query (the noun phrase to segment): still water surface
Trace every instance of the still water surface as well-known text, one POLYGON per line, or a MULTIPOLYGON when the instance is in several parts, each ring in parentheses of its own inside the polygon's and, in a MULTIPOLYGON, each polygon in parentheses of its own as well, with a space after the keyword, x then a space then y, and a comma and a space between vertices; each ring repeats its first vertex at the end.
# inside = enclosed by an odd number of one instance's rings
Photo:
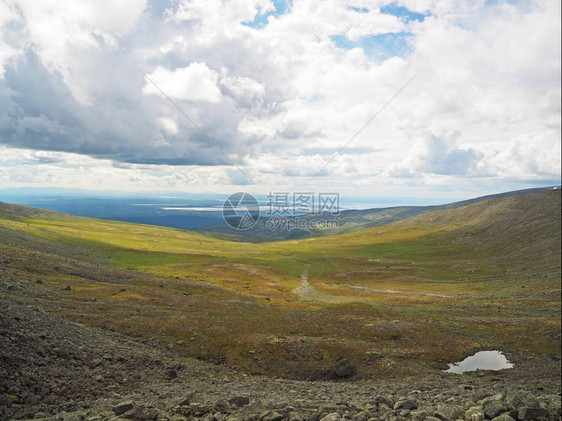
POLYGON ((510 363, 501 351, 480 351, 473 355, 466 358, 462 361, 450 364, 449 365, 450 368, 444 371, 452 373, 461 374, 468 371, 483 370, 501 370, 511 368, 515 365, 510 363))

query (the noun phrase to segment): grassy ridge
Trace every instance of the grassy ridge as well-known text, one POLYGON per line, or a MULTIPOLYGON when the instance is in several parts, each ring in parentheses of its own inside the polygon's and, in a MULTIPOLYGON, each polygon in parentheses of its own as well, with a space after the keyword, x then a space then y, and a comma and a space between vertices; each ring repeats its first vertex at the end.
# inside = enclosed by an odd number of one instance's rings
POLYGON ((321 377, 340 355, 352 361, 358 374, 396 375, 436 368, 475 349, 497 348, 515 352, 560 353, 560 319, 560 191, 554 191, 501 198, 433 212, 362 231, 327 237, 258 244, 225 241, 205 234, 168 228, 73 217, 0 204, 0 274, 3 279, 17 279, 23 289, 7 292, 78 320, 173 345, 178 351, 212 361, 235 365, 251 371, 293 377, 321 377))

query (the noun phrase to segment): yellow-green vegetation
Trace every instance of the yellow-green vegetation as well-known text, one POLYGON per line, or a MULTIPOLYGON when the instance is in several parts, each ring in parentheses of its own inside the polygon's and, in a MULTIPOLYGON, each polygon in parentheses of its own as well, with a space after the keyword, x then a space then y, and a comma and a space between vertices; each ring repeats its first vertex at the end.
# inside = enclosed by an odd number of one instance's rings
POLYGON ((222 240, 207 234, 168 228, 74 217, 0 204, 0 278, 17 280, 24 286, 6 293, 79 321, 170 344, 179 352, 216 362, 231 364, 253 372, 295 377, 321 377, 339 356, 351 361, 358 374, 390 376, 441 368, 447 363, 478 349, 499 349, 510 352, 560 353, 560 290, 561 260, 560 190, 489 200, 451 209, 435 211, 371 229, 334 236, 257 244, 222 240))

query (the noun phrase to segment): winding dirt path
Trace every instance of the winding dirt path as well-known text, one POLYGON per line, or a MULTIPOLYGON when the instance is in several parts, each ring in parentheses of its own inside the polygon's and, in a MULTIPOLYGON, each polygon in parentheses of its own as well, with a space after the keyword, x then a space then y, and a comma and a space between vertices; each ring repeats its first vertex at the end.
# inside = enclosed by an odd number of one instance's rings
MULTIPOLYGON (((318 290, 311 285, 310 285, 308 274, 306 271, 300 275, 301 285, 292 291, 302 299, 308 301, 315 301, 327 303, 344 303, 365 301, 371 299, 368 297, 339 296, 326 293, 318 290)), ((451 298, 451 295, 429 293, 414 291, 404 291, 388 289, 380 289, 369 287, 359 286, 348 284, 343 284, 346 286, 354 289, 367 290, 374 293, 393 294, 405 294, 421 296, 426 296, 438 298, 451 298)))
POLYGON ((359 298, 342 296, 337 296, 329 294, 319 291, 312 286, 309 282, 308 273, 306 272, 300 275, 301 285, 292 291, 301 297, 301 299, 308 301, 318 301, 328 303, 345 303, 357 301, 361 301, 363 299, 359 298))

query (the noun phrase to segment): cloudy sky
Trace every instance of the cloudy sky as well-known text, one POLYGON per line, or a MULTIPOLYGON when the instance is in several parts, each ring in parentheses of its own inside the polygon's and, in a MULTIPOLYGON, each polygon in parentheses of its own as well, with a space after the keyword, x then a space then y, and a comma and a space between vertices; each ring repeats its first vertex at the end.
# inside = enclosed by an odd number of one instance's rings
POLYGON ((488 0, 116 0, 0 0, 0 187, 41 186, 96 189, 204 192, 335 191, 350 195, 455 198, 561 183, 561 6, 559 0, 516 1, 488 0))

